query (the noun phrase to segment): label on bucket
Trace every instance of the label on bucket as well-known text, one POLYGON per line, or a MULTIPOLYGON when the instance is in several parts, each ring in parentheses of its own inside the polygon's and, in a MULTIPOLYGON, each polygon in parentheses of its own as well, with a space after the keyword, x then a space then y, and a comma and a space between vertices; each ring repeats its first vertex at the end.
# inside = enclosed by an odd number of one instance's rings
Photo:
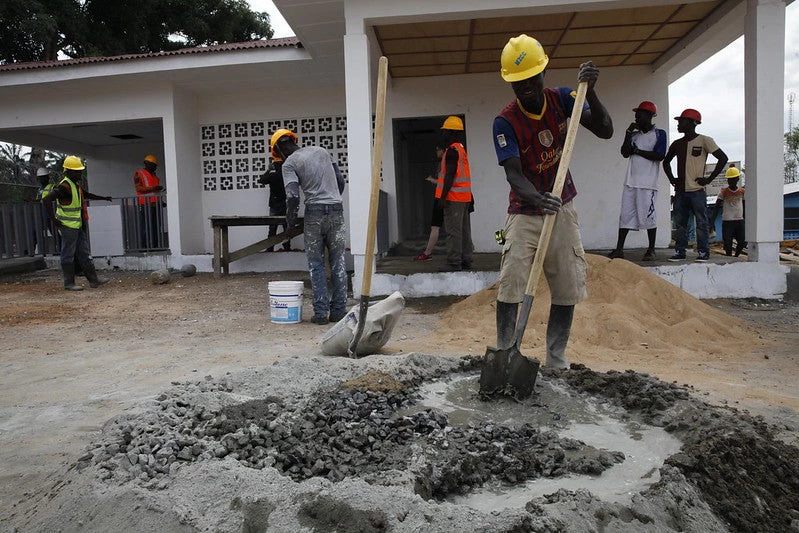
POLYGON ((297 306, 297 302, 291 302, 281 301, 281 298, 272 298, 270 307, 271 309, 271 317, 273 322, 291 322, 295 323, 300 321, 301 307, 297 306))

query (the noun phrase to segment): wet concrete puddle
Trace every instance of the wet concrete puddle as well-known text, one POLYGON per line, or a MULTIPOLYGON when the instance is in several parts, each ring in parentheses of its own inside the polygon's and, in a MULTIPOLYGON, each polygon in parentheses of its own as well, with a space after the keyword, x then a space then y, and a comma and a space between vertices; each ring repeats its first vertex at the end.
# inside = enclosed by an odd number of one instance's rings
POLYGON ((597 397, 570 391, 568 386, 560 382, 538 378, 535 396, 522 403, 506 400, 482 401, 477 398, 478 377, 474 375, 460 375, 423 384, 418 391, 422 398, 405 412, 409 414, 426 409, 436 409, 446 414, 452 426, 463 427, 490 421, 510 427, 516 427, 526 423, 537 427, 542 431, 554 431, 560 436, 581 441, 598 449, 622 452, 625 457, 624 461, 609 468, 599 476, 575 474, 553 478, 536 478, 514 486, 493 480, 465 495, 451 495, 448 500, 487 512, 503 508, 521 508, 534 497, 556 492, 560 488, 575 490, 582 488, 589 490, 598 497, 609 502, 629 503, 633 495, 645 489, 659 480, 659 470, 666 458, 680 450, 681 442, 662 428, 635 421, 623 409, 600 402, 597 397))

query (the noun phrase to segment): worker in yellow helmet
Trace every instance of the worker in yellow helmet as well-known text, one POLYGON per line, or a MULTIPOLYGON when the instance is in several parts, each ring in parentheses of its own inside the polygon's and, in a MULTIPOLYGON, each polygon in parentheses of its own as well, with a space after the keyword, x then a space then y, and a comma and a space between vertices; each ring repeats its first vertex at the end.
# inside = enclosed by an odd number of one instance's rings
POLYGON ((160 179, 156 174, 158 163, 156 155, 149 154, 144 157, 143 163, 144 167, 135 171, 134 176, 134 182, 139 214, 138 222, 139 230, 139 248, 143 250, 155 249, 161 247, 162 241, 163 212, 159 209, 162 200, 161 193, 164 188, 160 183, 160 179))
POLYGON ((445 150, 440 162, 435 196, 439 205, 443 212, 444 223, 447 233, 447 263, 438 269, 445 272, 458 271, 471 268, 473 257, 473 245, 471 237, 470 214, 469 208, 472 202, 471 175, 469 161, 464 144, 465 140, 463 119, 456 116, 448 116, 441 127, 442 139, 440 144, 445 150))
POLYGON ((739 256, 747 244, 745 236, 745 224, 744 220, 745 212, 745 187, 737 185, 743 173, 731 163, 725 174, 728 183, 727 187, 722 187, 719 194, 710 219, 709 227, 714 228, 719 209, 722 213, 722 236, 724 251, 727 256, 733 256, 733 238, 736 242, 735 257, 739 256))
POLYGON ((283 160, 282 170, 286 196, 286 227, 291 229, 297 222, 301 191, 304 198, 304 223, 305 245, 313 295, 314 316, 310 319, 314 324, 323 325, 329 322, 337 322, 347 315, 347 279, 345 258, 346 234, 342 195, 345 185, 344 179, 335 160, 327 150, 318 146, 299 146, 297 135, 287 129, 285 134, 273 135, 270 147, 272 153, 283 160), (326 257, 329 265, 331 292, 328 292, 326 257))
MULTIPOLYGON (((558 214, 543 267, 551 292, 551 306, 546 340, 547 350, 546 365, 563 369, 569 365, 564 354, 573 318, 575 304, 586 298, 586 262, 580 236, 577 214, 571 201, 576 196, 576 189, 569 173, 560 197, 551 194, 565 141, 568 122, 574 103, 575 93, 568 87, 544 88, 544 76, 549 59, 540 43, 532 37, 522 34, 509 40, 501 54, 501 76, 512 88, 516 98, 494 119, 493 136, 498 162, 504 169, 510 190, 497 300, 497 340, 499 348, 508 348, 512 344, 519 303, 523 300, 526 284, 546 214, 558 214)), ((594 91, 600 70, 589 61, 580 66, 577 80, 589 82, 586 103, 579 122, 599 138, 608 139, 613 135, 612 119, 594 91)))
MULTIPOLYGON (((280 128, 272 134, 269 142, 272 161, 269 165, 266 172, 260 176, 258 180, 260 184, 269 187, 269 196, 268 203, 270 216, 286 216, 287 208, 285 187, 282 173, 283 159, 275 150, 277 142, 285 136, 297 142, 297 135, 293 132, 284 128, 280 128)), ((276 235, 279 227, 286 228, 285 224, 269 225, 268 234, 268 238, 276 235)), ((284 251, 291 251, 291 241, 287 240, 282 243, 282 247, 284 251)), ((266 249, 270 252, 274 251, 274 245, 266 249)))
POLYGON ((96 288, 110 280, 98 277, 90 253, 87 231, 88 213, 85 199, 112 201, 111 197, 99 196, 84 190, 82 186, 82 177, 85 166, 79 158, 71 155, 65 158, 63 165, 64 176, 60 183, 44 196, 43 201, 49 206, 56 200, 56 220, 61 236, 60 260, 64 279, 64 290, 79 291, 84 289, 75 283, 76 263, 89 281, 91 287, 96 288))

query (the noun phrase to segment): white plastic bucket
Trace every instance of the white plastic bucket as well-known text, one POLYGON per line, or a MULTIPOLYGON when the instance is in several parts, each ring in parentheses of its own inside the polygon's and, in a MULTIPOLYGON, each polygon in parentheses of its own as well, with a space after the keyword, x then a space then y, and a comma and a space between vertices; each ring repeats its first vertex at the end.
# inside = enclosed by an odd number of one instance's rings
POLYGON ((268 283, 269 294, 271 323, 299 323, 302 319, 302 307, 304 283, 301 281, 272 281, 268 283))

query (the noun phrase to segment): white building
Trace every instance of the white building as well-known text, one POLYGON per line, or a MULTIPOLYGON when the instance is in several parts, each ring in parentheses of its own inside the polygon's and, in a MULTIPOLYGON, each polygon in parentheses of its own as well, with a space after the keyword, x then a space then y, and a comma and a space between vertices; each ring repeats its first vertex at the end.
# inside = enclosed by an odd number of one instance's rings
MULTIPOLYGON (((146 153, 155 153, 162 162, 159 170, 168 192, 169 255, 157 258, 108 257, 108 264, 149 267, 158 260, 177 267, 188 261, 211 270, 212 234, 209 215, 266 215, 267 192, 254 181, 266 165, 268 135, 278 127, 292 127, 304 143, 320 144, 334 153, 350 181, 346 190, 351 244, 356 274, 353 285, 359 288, 364 249, 370 174, 371 129, 377 58, 386 54, 390 70, 381 188, 387 193, 389 240, 395 242, 424 234, 428 220, 421 212, 431 192, 422 180, 432 134, 445 115, 464 116, 477 208, 471 221, 476 252, 496 252, 493 231, 504 223, 508 186, 492 150, 491 120, 514 96, 499 74, 499 53, 509 37, 525 32, 540 39, 551 59, 547 72, 547 85, 576 85, 577 65, 590 58, 602 69, 596 91, 614 119, 616 135, 605 142, 582 130, 571 166, 579 193, 575 201, 581 216, 585 248, 610 248, 615 244, 621 188, 626 162, 618 153, 625 127, 634 118, 631 109, 643 99, 655 101, 660 111, 656 121, 664 130, 677 111, 668 109, 668 85, 744 33, 745 57, 748 264, 700 266, 706 278, 755 279, 741 296, 775 296, 785 291, 785 271, 778 264, 778 245, 782 235, 782 98, 786 1, 780 0, 648 0, 499 0, 495 1, 278 0, 274 1, 298 37, 155 54, 0 66, 0 140, 87 156, 93 191, 114 196, 133 196, 132 174, 146 153)), ((259 254, 232 264, 232 271, 263 271, 305 267, 303 254, 259 254)), ((266 228, 231 229, 231 249, 262 239, 266 228)), ((660 228, 669 228, 669 186, 664 177, 658 207, 660 228)), ((644 245, 645 235, 630 234, 629 246, 644 245)), ((395 288, 374 280, 373 295, 395 288)), ((706 117, 699 131, 712 135, 712 117, 706 117)), ((668 246, 669 231, 660 231, 657 246, 668 246)), ((685 273, 701 265, 682 266, 685 273)))

